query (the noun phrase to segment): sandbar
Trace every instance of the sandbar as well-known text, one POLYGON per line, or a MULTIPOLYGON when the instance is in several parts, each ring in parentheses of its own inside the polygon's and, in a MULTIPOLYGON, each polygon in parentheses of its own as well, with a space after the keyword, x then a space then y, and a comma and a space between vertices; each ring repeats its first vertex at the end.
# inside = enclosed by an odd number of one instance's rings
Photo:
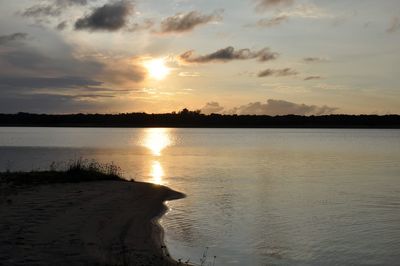
POLYGON ((165 201, 183 198, 183 194, 163 186, 139 182, 111 181, 95 181, 91 182, 52 184, 38 185, 12 188, 2 187, 0 193, 0 262, 6 265, 158 265, 178 265, 170 256, 163 242, 163 230, 157 221, 166 211, 165 201))

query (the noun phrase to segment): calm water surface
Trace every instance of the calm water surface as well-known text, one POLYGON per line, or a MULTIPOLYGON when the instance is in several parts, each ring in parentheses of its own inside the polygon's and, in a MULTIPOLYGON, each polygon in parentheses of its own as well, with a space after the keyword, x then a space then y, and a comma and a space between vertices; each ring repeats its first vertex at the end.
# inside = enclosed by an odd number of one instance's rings
POLYGON ((289 129, 106 129, 74 128, 0 128, 0 170, 28 170, 48 167, 53 160, 59 162, 81 157, 107 162, 113 161, 123 169, 126 177, 166 185, 189 196, 185 199, 168 203, 170 210, 161 222, 166 231, 166 242, 173 257, 198 262, 207 246, 209 262, 216 256, 216 265, 398 265, 400 258, 400 130, 289 129))

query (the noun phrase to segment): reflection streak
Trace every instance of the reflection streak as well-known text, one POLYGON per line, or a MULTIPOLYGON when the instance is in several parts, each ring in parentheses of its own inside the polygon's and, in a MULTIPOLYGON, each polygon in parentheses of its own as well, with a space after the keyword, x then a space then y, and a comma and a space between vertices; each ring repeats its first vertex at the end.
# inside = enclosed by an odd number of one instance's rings
POLYGON ((152 178, 152 183, 160 185, 164 184, 163 183, 163 181, 164 171, 160 163, 161 162, 155 161, 152 164, 151 168, 151 172, 150 174, 152 178))
MULTIPOLYGON (((170 133, 170 129, 162 128, 150 128, 145 130, 145 133, 143 138, 142 145, 150 150, 151 154, 154 156, 160 157, 162 155, 162 151, 167 147, 173 144, 172 139, 170 133)), ((159 160, 154 160, 151 164, 150 174, 151 178, 152 178, 150 182, 160 185, 164 184, 163 178, 165 174, 162 166, 159 160)))

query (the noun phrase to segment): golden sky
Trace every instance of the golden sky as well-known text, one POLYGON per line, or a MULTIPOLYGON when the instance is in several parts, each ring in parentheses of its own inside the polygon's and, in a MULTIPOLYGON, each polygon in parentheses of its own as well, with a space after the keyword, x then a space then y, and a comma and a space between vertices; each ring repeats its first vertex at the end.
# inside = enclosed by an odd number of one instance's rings
POLYGON ((396 0, 329 1, 325 0, 231 0, 227 1, 195 0, 158 0, 135 1, 123 0, 0 0, 0 112, 7 113, 19 112, 60 113, 93 112, 107 113, 126 112, 171 112, 184 108, 201 109, 203 113, 276 114, 299 114, 304 115, 337 113, 376 114, 400 113, 400 83, 397 77, 400 65, 400 3, 396 0))

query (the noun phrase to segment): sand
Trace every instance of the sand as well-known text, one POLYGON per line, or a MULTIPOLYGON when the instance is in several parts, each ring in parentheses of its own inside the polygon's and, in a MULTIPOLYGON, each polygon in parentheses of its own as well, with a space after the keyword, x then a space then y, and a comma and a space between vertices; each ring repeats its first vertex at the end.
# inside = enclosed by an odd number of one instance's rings
POLYGON ((157 221, 166 210, 164 201, 182 198, 183 194, 174 191, 166 187, 137 182, 109 181, 42 185, 20 188, 12 191, 8 188, 2 188, 0 202, 0 265, 155 265, 176 265, 177 263, 170 258, 163 242, 163 231, 157 221))

